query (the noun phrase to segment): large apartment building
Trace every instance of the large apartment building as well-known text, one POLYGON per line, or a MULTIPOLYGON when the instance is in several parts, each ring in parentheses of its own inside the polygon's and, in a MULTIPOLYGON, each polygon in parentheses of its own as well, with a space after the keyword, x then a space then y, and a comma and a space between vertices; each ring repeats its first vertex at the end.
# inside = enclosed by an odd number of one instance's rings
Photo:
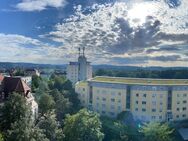
POLYGON ((148 121, 176 121, 188 119, 188 80, 182 79, 157 79, 135 78, 128 78, 108 77, 102 76, 104 77, 96 77, 92 79, 86 81, 78 82, 75 87, 76 92, 79 94, 80 102, 81 100, 82 105, 105 116, 116 117, 119 112, 125 111, 129 111, 132 113, 135 120, 148 121))

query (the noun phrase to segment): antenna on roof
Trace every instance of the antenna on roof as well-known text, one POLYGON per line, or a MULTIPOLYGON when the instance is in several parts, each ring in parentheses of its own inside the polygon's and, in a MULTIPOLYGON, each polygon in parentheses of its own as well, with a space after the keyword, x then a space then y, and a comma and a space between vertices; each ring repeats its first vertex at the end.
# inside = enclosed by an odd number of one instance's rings
POLYGON ((85 56, 85 47, 83 47, 83 56, 85 56))
POLYGON ((80 57, 80 47, 78 48, 79 54, 80 57))

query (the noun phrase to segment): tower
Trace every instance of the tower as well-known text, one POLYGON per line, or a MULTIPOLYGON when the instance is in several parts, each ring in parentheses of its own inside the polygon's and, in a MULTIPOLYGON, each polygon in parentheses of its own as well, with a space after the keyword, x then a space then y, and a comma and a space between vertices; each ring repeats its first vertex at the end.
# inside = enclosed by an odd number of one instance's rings
POLYGON ((87 60, 85 56, 85 47, 82 48, 82 54, 80 51, 80 47, 79 50, 78 65, 79 65, 78 68, 79 66, 78 71, 79 71, 78 74, 78 81, 87 80, 87 60))
POLYGON ((67 77, 72 83, 74 87, 74 84, 76 84, 76 82, 80 81, 84 81, 88 79, 92 78, 92 67, 90 63, 91 62, 87 62, 87 58, 85 56, 85 47, 81 48, 78 48, 78 61, 76 62, 70 62, 68 66, 67 67, 67 77))

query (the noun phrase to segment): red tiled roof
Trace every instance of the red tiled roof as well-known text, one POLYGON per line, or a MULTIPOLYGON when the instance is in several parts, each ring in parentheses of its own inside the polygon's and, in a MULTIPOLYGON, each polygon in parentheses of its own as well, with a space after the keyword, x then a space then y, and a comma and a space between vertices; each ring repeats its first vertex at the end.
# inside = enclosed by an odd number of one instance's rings
POLYGON ((16 77, 5 77, 3 81, 3 84, 4 92, 7 94, 14 92, 22 93, 26 94, 28 90, 29 92, 30 90, 30 89, 25 82, 20 79, 22 78, 16 77))
POLYGON ((0 74, 0 81, 3 81, 4 77, 4 76, 0 74))

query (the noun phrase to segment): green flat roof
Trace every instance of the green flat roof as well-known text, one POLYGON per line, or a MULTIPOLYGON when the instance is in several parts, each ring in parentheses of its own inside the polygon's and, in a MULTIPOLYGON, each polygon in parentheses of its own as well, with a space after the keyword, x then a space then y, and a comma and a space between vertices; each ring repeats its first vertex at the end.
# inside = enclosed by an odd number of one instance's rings
POLYGON ((112 77, 102 76, 98 76, 90 80, 92 82, 99 82, 112 83, 129 84, 146 85, 188 85, 188 79, 159 79, 143 78, 134 78, 118 77, 112 77))

